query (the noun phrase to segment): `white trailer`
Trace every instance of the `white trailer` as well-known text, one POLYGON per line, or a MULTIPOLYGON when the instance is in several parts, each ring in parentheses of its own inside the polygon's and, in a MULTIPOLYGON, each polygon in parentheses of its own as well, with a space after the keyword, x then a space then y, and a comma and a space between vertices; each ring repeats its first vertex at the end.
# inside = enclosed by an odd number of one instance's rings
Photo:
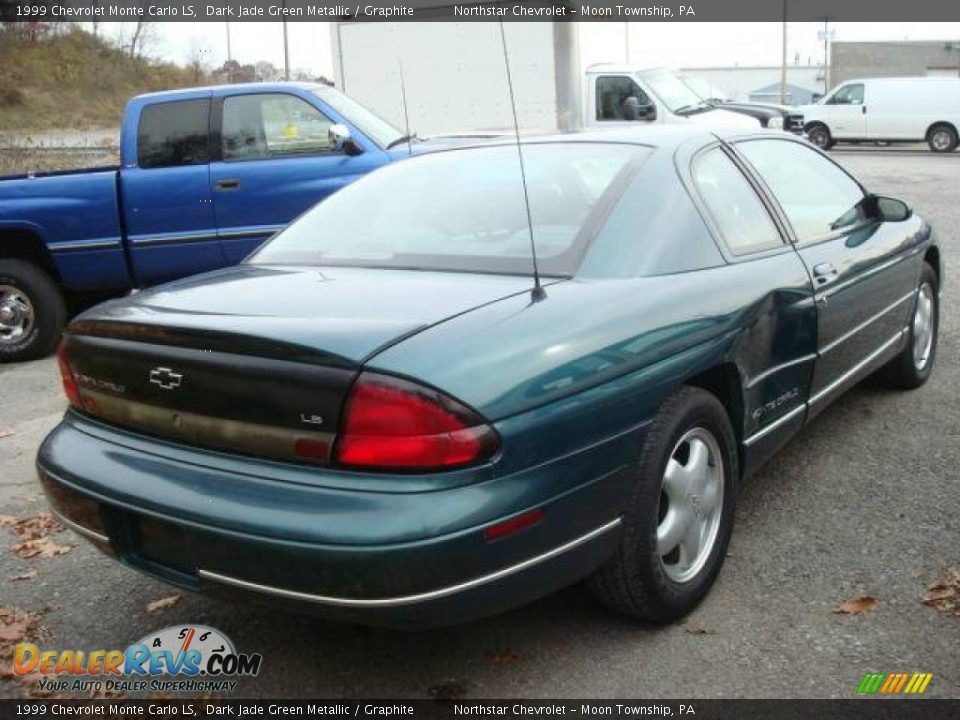
MULTIPOLYGON (((502 132, 514 129, 499 24, 494 22, 332 22, 331 33, 336 84, 342 91, 402 129, 406 124, 402 90, 404 86, 410 130, 422 136, 471 132, 502 132)), ((504 23, 519 123, 525 131, 573 130, 580 122, 580 78, 577 28, 573 23, 504 23)))

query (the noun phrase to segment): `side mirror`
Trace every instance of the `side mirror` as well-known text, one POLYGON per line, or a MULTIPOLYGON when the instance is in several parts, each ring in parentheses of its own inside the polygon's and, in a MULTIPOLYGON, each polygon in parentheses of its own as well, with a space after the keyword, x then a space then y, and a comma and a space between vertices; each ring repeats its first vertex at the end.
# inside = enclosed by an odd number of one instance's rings
POLYGON ((361 150, 359 146, 352 138, 349 128, 342 124, 334 124, 329 127, 328 134, 329 142, 332 149, 337 152, 345 152, 349 155, 359 154, 361 150))
POLYGON ((650 104, 641 104, 638 98, 634 96, 629 96, 624 101, 624 118, 629 121, 648 120, 653 120, 656 116, 656 111, 654 105, 650 104))
POLYGON ((909 219, 912 215, 912 210, 904 201, 893 198, 881 196, 876 196, 875 200, 878 217, 885 222, 900 222, 909 219))

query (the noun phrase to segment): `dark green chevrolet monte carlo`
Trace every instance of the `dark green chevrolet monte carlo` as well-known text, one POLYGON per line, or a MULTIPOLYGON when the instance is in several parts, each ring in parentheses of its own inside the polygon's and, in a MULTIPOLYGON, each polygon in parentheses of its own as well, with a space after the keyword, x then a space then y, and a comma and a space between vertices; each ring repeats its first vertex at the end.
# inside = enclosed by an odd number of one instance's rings
POLYGON ((942 265, 930 226, 900 201, 877 196, 805 141, 781 133, 738 135, 684 129, 652 128, 499 142, 423 155, 367 175, 301 217, 240 265, 109 302, 84 313, 69 326, 58 357, 71 408, 39 450, 38 467, 51 504, 66 524, 129 566, 186 589, 278 599, 358 622, 423 627, 499 612, 585 578, 599 599, 618 611, 657 622, 679 618, 704 597, 719 571, 731 535, 738 484, 838 395, 872 373, 896 388, 914 388, 928 380, 935 357, 942 265), (541 279, 534 281, 531 232, 541 279))

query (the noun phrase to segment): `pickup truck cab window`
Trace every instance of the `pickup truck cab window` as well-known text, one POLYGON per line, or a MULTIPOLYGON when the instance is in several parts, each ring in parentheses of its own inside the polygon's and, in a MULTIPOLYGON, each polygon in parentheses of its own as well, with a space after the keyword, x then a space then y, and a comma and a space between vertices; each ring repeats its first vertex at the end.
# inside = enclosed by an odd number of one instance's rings
POLYGON ((854 227, 866 221, 862 204, 865 195, 860 185, 836 165, 813 149, 797 142, 771 139, 742 141, 737 147, 759 174, 772 192, 793 228, 799 242, 814 241, 854 227))
POLYGON ((603 76, 596 79, 596 103, 597 121, 623 121, 627 119, 625 113, 625 101, 630 97, 636 97, 641 106, 651 104, 649 98, 634 80, 628 76, 603 76))
POLYGON ((757 194, 746 178, 722 149, 714 148, 703 153, 696 159, 693 169, 693 180, 723 239, 732 253, 738 255, 772 249, 784 245, 781 237, 768 212, 757 194))
POLYGON ((280 93, 244 94, 226 97, 223 103, 222 136, 222 154, 224 160, 245 160, 330 152, 329 129, 333 122, 318 109, 296 96, 280 93))
POLYGON ((210 102, 208 98, 152 104, 144 107, 141 113, 137 138, 138 144, 138 163, 140 168, 152 168, 204 164, 209 162, 209 136, 210 102))

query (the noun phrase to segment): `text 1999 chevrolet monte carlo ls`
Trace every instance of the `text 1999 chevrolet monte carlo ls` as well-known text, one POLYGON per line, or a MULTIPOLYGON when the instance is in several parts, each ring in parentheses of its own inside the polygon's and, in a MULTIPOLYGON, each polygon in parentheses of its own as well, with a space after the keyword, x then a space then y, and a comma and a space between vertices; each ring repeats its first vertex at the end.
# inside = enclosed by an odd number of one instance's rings
POLYGON ((435 625, 493 613, 585 578, 601 600, 621 612, 661 622, 682 616, 704 596, 719 571, 732 530, 737 484, 842 392, 877 370, 889 384, 910 389, 926 382, 934 362, 942 268, 931 228, 900 201, 875 196, 804 140, 780 134, 718 135, 699 130, 654 128, 523 140, 530 218, 529 226, 516 144, 502 142, 415 158, 374 172, 312 209, 239 266, 166 285, 90 309, 69 326, 58 357, 71 409, 38 451, 39 473, 54 510, 74 529, 129 566, 187 589, 293 600, 334 617, 390 625, 435 625), (531 227, 545 293, 532 292, 531 227))

